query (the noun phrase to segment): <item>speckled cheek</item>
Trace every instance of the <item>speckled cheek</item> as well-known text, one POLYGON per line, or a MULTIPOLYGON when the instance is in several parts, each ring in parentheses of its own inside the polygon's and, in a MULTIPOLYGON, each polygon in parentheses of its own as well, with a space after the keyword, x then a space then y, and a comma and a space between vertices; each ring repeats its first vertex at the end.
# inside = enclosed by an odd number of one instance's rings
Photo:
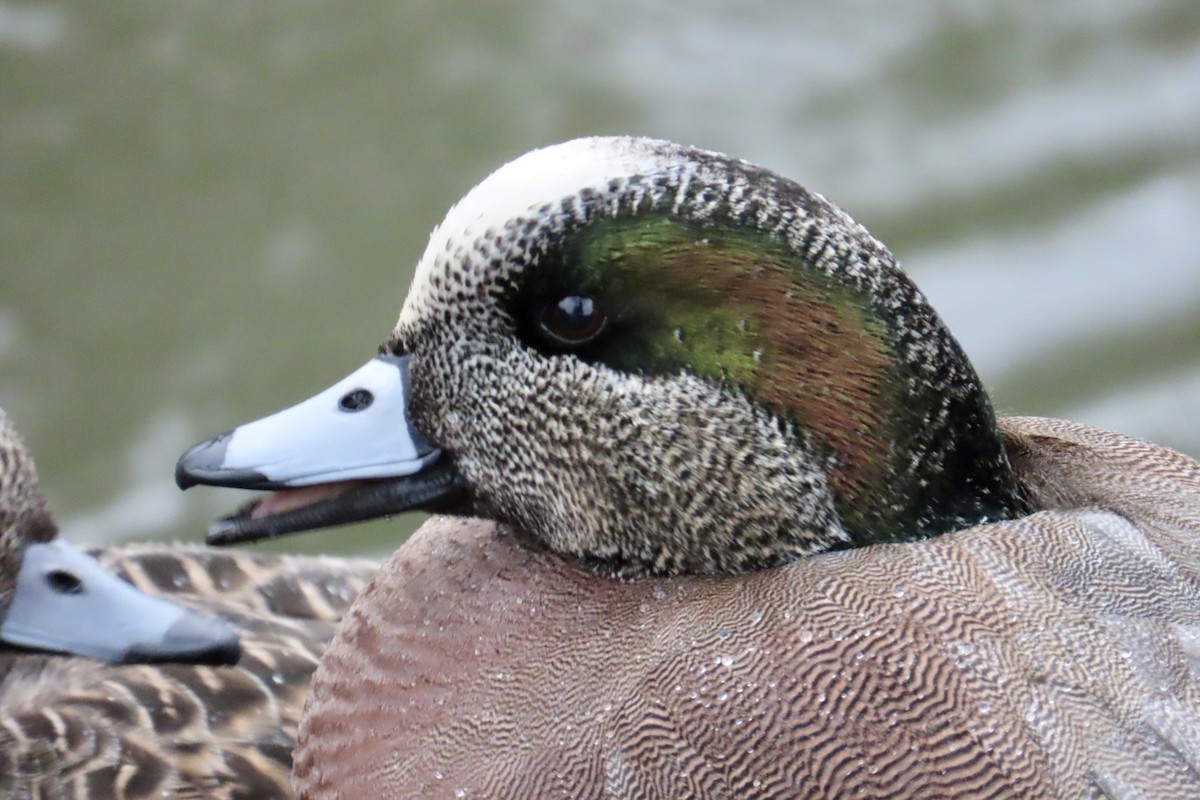
POLYGON ((440 446, 460 455, 471 455, 489 435, 487 429, 496 425, 495 409, 502 386, 509 382, 508 377, 501 374, 495 353, 496 347, 465 337, 444 337, 439 340, 429 339, 412 351, 409 371, 412 382, 410 405, 411 421, 421 433, 440 446))
POLYGON ((407 409, 408 420, 427 440, 440 446, 444 446, 441 433, 445 427, 443 403, 438 402, 439 393, 437 385, 430 377, 432 372, 430 359, 419 354, 412 354, 409 361, 410 393, 407 409))
POLYGON ((500 352, 477 352, 455 364, 455 386, 446 396, 449 406, 444 418, 447 447, 454 454, 464 476, 479 492, 512 513, 529 512, 538 517, 548 497, 558 498, 572 477, 559 471, 564 464, 577 465, 575 451, 587 436, 580 426, 571 424, 577 409, 570 392, 564 390, 564 360, 544 358, 514 344, 500 352), (555 484, 553 490, 542 485, 549 480, 555 484))

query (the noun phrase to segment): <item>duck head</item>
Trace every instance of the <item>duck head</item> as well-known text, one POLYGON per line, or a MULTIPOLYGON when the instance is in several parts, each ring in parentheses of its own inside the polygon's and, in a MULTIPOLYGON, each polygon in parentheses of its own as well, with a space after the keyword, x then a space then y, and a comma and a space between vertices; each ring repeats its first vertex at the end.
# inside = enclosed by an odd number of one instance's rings
POLYGON ((1022 505, 987 395, 960 347, 884 246, 833 204, 769 170, 722 155, 647 138, 584 138, 529 153, 499 169, 457 203, 431 235, 396 325, 375 360, 307 402, 196 445, 179 460, 176 479, 185 488, 196 483, 284 490, 214 525, 210 540, 249 539, 420 508, 491 518, 530 534, 552 549, 615 575, 728 572, 768 567, 824 550, 924 537, 1020 513, 1022 505))
POLYGON ((227 623, 193 612, 162 598, 146 595, 108 571, 94 559, 57 538, 59 530, 40 490, 35 466, 4 410, 0 410, 0 644, 23 648, 69 654, 116 662, 175 662, 221 664, 236 663, 241 653, 238 634, 227 623))

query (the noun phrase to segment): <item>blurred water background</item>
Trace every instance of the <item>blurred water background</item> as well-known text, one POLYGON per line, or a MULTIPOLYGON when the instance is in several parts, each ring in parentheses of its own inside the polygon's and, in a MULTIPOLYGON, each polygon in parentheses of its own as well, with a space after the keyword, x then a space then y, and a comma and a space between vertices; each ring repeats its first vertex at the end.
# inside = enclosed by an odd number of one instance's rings
MULTIPOLYGON (((452 202, 494 167, 534 147, 584 134, 647 133, 724 151, 768 165, 835 200, 886 242, 931 297, 984 374, 1001 411, 1065 416, 1132 433, 1200 455, 1200 4, 1193 0, 821 1, 611 0, 458 5, 435 2, 24 2, 0 0, 0 398, 30 442, 67 534, 86 543, 158 538, 198 541, 209 519, 245 499, 237 492, 173 487, 173 461, 190 443, 308 396, 366 361, 390 329, 429 231, 452 202)), ((382 554, 420 522, 413 516, 284 541, 275 548, 382 554)))

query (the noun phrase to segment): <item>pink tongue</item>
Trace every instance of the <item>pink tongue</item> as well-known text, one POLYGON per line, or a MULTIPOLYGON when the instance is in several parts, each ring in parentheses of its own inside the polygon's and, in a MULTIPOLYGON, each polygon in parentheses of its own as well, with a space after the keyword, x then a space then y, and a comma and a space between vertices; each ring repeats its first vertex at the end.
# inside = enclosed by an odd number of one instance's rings
POLYGON ((250 515, 253 520, 274 514, 283 513, 307 506, 340 493, 361 483, 361 481, 341 481, 279 491, 269 495, 254 507, 250 515))

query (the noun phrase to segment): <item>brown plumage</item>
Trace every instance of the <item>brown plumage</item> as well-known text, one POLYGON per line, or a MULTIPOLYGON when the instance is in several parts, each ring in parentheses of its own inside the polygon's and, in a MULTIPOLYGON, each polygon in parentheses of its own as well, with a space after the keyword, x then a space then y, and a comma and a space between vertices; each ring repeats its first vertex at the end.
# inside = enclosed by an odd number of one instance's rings
MULTIPOLYGON (((310 676, 339 619, 377 565, 366 561, 227 553, 186 546, 142 545, 93 551, 94 556, 146 593, 168 596, 187 607, 225 618, 240 630, 242 653, 238 666, 152 665, 112 665, 79 657, 33 653, 0 646, 0 799, 97 800, 104 798, 237 798, 269 800, 291 798, 288 777, 297 725, 310 676)), ((36 471, 6 416, 0 411, 0 513, 4 521, 4 556, 15 554, 23 541, 53 539, 57 531, 38 488, 36 471)), ((13 577, 5 572, 0 582, 8 586, 13 577)), ((0 563, 7 566, 18 562, 6 557, 0 563)))
POLYGON ((748 575, 612 581, 602 578, 489 522, 432 520, 394 555, 350 611, 317 671, 296 757, 296 781, 302 797, 475 798, 593 798, 1094 797, 1197 798, 1200 791, 1200 465, 1183 455, 1122 436, 1058 420, 1012 418, 1001 421, 1007 443, 1036 514, 927 540, 819 555, 748 575))
POLYGON ((399 549, 351 608, 317 670, 298 740, 293 780, 302 798, 819 798, 1200 797, 1200 465, 1166 449, 1066 422, 1015 418, 997 422, 981 380, 941 320, 883 246, 832 204, 774 173, 724 156, 655 140, 597 137, 535 151, 496 171, 455 206, 432 236, 394 330, 377 358, 313 399, 195 446, 178 463, 180 485, 208 483, 285 491, 215 524, 219 538, 252 538, 422 507, 479 519, 435 518, 399 549))

